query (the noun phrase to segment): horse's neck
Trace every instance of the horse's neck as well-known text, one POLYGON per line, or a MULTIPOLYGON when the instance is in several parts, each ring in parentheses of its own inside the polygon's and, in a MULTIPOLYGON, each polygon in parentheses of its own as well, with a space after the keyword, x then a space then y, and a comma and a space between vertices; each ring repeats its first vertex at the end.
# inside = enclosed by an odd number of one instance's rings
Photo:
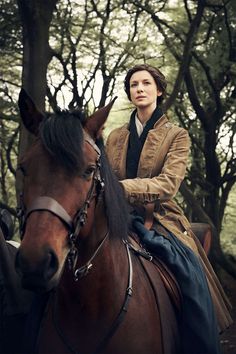
MULTIPOLYGON (((126 248, 121 238, 123 235, 116 236, 108 234, 101 248, 92 261, 92 266, 87 275, 75 282, 72 271, 69 270, 67 264, 61 278, 60 284, 50 298, 44 318, 44 323, 39 342, 39 352, 45 352, 43 348, 48 347, 48 342, 55 342, 61 352, 69 352, 92 353, 96 352, 96 348, 103 344, 103 340, 106 341, 111 329, 116 328, 117 318, 118 314, 120 313, 127 295, 127 287, 129 275, 128 259, 126 248), (50 340, 48 340, 48 333, 50 333, 50 340), (69 347, 74 349, 68 350, 69 347)), ((90 231, 78 245, 78 260, 76 268, 85 265, 92 256, 94 252, 105 236, 108 230, 107 225, 108 225, 104 211, 103 205, 97 205, 93 227, 86 227, 90 231)), ((91 222, 90 218, 87 222, 91 222)))
POLYGON ((101 339, 110 327, 117 315, 120 311, 125 299, 128 280, 128 262, 125 247, 121 241, 112 240, 108 237, 100 251, 92 262, 92 266, 87 275, 75 282, 71 273, 67 270, 64 272, 62 280, 56 295, 56 299, 53 300, 52 307, 54 322, 58 323, 61 329, 67 338, 77 338, 80 332, 80 342, 83 337, 86 344, 92 336, 94 343, 100 343, 101 339))
POLYGON ((78 260, 78 266, 80 266, 87 262, 104 238, 109 231, 108 228, 108 224, 105 212, 103 201, 100 200, 95 207, 95 203, 91 205, 88 211, 88 218, 85 226, 81 230, 79 237, 78 250, 79 255, 78 260))

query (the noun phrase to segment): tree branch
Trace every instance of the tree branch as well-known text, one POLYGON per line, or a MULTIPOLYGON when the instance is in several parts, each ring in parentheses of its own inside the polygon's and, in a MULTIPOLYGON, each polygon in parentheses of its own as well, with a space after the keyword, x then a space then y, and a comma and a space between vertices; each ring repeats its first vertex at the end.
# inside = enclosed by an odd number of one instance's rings
POLYGON ((187 204, 193 211, 198 217, 200 223, 201 222, 208 223, 213 229, 214 227, 214 225, 212 221, 208 215, 206 213, 203 208, 199 205, 199 201, 197 201, 194 195, 191 191, 187 185, 186 181, 183 181, 180 187, 180 191, 184 199, 187 204))
POLYGON ((170 108, 173 104, 177 96, 183 80, 186 72, 189 66, 189 64, 191 60, 191 55, 194 41, 200 25, 202 18, 205 6, 205 1, 203 0, 199 0, 196 13, 190 25, 190 26, 186 39, 183 51, 182 58, 178 73, 175 82, 172 92, 165 104, 165 108, 166 110, 170 108))

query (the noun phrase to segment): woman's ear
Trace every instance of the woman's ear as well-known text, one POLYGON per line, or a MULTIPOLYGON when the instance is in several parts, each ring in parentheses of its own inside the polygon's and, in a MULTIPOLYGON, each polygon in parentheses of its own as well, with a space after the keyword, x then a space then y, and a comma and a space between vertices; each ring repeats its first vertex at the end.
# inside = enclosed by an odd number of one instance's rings
POLYGON ((158 97, 162 96, 163 92, 159 90, 157 90, 157 95, 158 97))

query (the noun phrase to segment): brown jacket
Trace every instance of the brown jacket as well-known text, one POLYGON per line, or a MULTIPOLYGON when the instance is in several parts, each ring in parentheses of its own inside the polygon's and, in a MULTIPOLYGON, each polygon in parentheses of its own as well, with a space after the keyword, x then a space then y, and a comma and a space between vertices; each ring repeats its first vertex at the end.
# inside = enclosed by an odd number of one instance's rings
POLYGON ((226 329, 232 321, 227 309, 229 306, 228 301, 220 284, 200 244, 193 233, 189 222, 181 210, 173 200, 185 175, 189 151, 190 143, 188 132, 184 129, 172 124, 164 114, 149 132, 141 153, 137 175, 139 177, 132 179, 126 179, 126 159, 129 137, 128 124, 114 130, 110 134, 107 140, 106 148, 109 161, 115 173, 122 184, 129 204, 137 209, 146 208, 151 203, 156 206, 153 215, 157 222, 162 225, 176 236, 186 245, 202 258, 213 300, 215 305, 219 323, 220 330, 226 329))

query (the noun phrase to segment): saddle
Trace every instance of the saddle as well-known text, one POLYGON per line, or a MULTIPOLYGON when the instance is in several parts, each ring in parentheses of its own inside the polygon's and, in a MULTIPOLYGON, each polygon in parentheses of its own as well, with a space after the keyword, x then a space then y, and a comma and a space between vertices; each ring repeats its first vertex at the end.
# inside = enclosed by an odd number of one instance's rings
POLYGON ((136 235, 134 234, 129 236, 129 247, 139 259, 140 263, 146 274, 154 293, 155 298, 159 309, 161 323, 164 353, 172 353, 176 347, 180 347, 180 337, 178 329, 179 320, 180 320, 182 312, 182 295, 178 284, 173 274, 163 262, 155 256, 153 256, 141 246, 136 235), (169 341, 171 337, 173 341, 169 341), (168 296, 165 296, 167 292, 168 296))
POLYGON ((138 241, 138 237, 133 233, 129 238, 129 246, 132 251, 138 256, 142 265, 150 279, 152 278, 152 274, 150 269, 155 269, 155 272, 158 272, 167 292, 169 295, 171 300, 177 311, 177 312, 181 313, 182 301, 182 297, 180 288, 173 274, 164 263, 164 262, 159 259, 155 256, 152 256, 147 250, 142 247, 138 241), (155 267, 150 268, 148 265, 150 262, 155 267))

